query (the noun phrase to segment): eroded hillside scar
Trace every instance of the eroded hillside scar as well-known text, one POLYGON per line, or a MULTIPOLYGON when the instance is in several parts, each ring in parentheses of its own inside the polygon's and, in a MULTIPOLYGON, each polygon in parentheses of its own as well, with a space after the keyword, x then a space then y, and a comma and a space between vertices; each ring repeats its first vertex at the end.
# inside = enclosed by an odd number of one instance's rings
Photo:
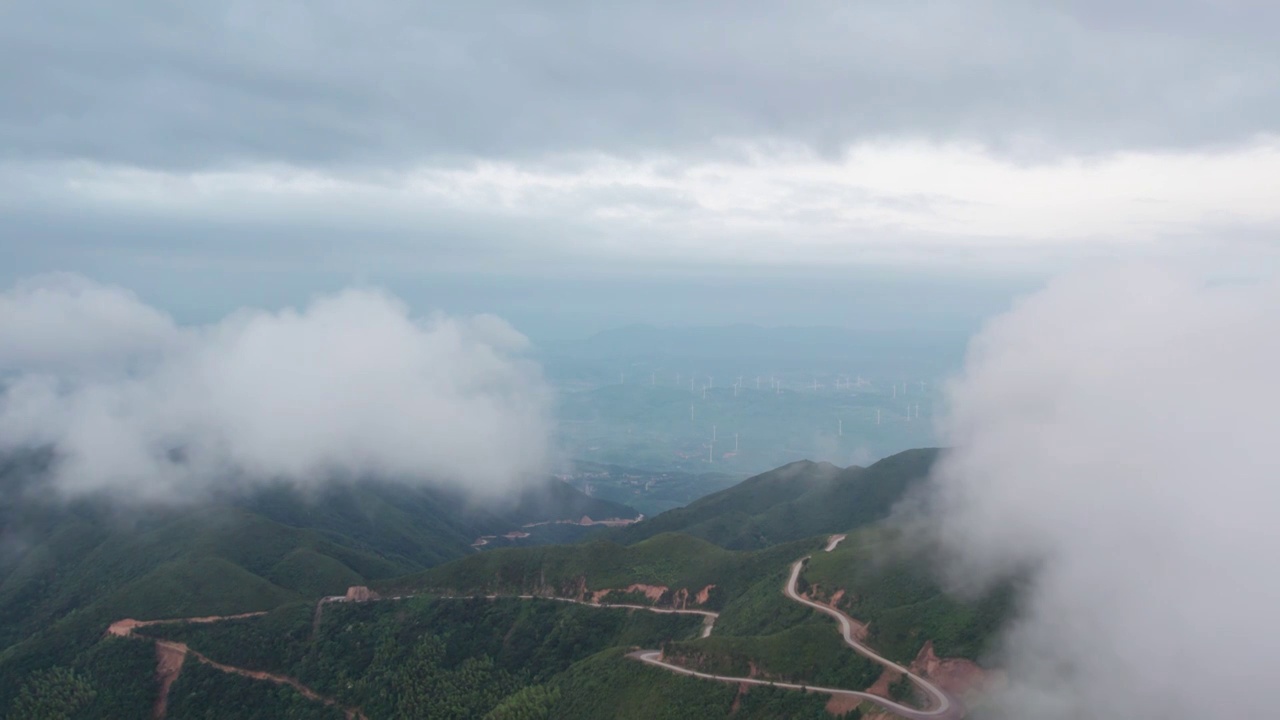
MULTIPOLYGON (((153 708, 153 718, 160 719, 166 717, 169 694, 172 686, 179 676, 187 656, 194 657, 197 661, 222 672, 283 685, 288 685, 305 697, 341 709, 349 720, 369 720, 359 709, 343 706, 334 698, 320 694, 291 677, 224 664, 211 659, 183 643, 158 638, 154 640, 156 649, 157 663, 156 675, 159 687, 153 708)), ((160 625, 193 624, 210 623, 255 617, 266 615, 265 610, 224 616, 211 616, 140 621, 132 619, 122 619, 111 624, 106 632, 112 636, 139 639, 151 639, 133 633, 137 628, 160 625)))

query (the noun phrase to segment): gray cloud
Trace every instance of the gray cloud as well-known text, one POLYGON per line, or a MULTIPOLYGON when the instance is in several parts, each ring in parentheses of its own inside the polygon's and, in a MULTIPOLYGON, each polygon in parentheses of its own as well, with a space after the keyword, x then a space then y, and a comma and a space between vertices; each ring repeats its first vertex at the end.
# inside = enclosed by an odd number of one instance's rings
POLYGON ((1280 542, 1274 511, 1280 504, 1280 460, 1273 449, 1280 393, 1274 371, 1280 364, 1280 339, 1272 330, 1280 313, 1280 282, 1209 283, 1193 275, 1125 268, 1063 279, 992 322, 972 343, 965 371, 950 389, 951 415, 943 430, 954 450, 936 475, 932 500, 944 545, 952 549, 956 578, 993 578, 1022 566, 1039 568, 1002 660, 1011 672, 1011 685, 993 701, 998 719, 1267 717, 1275 713, 1271 677, 1276 636, 1269 620, 1280 600, 1280 581, 1271 570, 1280 542))
POLYGON ((0 296, 0 361, 10 375, 0 388, 0 448, 54 446, 59 456, 55 482, 67 493, 107 490, 137 496, 166 499, 189 497, 235 478, 316 483, 338 476, 374 475, 411 481, 461 485, 480 494, 502 493, 542 471, 547 462, 549 392, 536 367, 521 358, 528 341, 503 321, 491 316, 413 318, 399 301, 377 290, 349 290, 316 299, 302 310, 241 310, 216 323, 197 327, 178 326, 125 291, 72 276, 32 278, 0 296), (127 358, 129 363, 106 363, 112 356, 127 358))
POLYGON ((134 294, 122 288, 96 284, 78 275, 54 274, 19 282, 0 297, 0 375, 35 367, 53 371, 82 371, 105 366, 119 372, 121 366, 166 347, 176 339, 176 328, 166 314, 140 303, 134 294))
POLYGON ((0 77, 0 146, 11 156, 42 160, 76 158, 155 167, 209 167, 245 162, 378 165, 446 158, 547 155, 568 152, 706 152, 711 138, 773 137, 831 150, 857 140, 891 135, 984 141, 1019 153, 1231 142, 1278 127, 1280 62, 1271 31, 1280 21, 1275 3, 1196 0, 1121 5, 1085 0, 1054 3, 982 2, 642 3, 472 4, 244 2, 229 0, 182 5, 136 0, 94 8, 21 0, 0 8, 0 77))

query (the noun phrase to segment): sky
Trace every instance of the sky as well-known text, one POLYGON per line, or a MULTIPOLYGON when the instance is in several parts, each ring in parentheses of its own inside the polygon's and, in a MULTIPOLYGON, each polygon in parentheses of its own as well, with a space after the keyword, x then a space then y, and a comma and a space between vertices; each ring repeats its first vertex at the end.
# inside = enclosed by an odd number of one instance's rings
POLYGON ((973 326, 1058 272, 1119 256, 1212 266, 1228 276, 1275 266, 1280 158, 1280 56, 1269 30, 1280 22, 1275 3, 1234 0, 1153 2, 929 2, 485 3, 206 2, 188 6, 130 0, 100 9, 18 0, 0 12, 0 216, 0 286, 43 272, 68 271, 127 288, 182 321, 211 322, 242 306, 276 309, 354 285, 387 287, 420 312, 497 313, 538 341, 636 323, 852 324, 860 317, 905 311, 907 323, 973 326))
POLYGON ((0 447, 52 445, 61 452, 54 481, 70 494, 108 489, 164 499, 242 475, 298 479, 377 472, 501 493, 547 467, 553 393, 528 355, 542 344, 632 323, 809 325, 977 332, 949 395, 940 438, 951 447, 922 515, 968 583, 1034 568, 1026 601, 998 654, 1011 682, 993 698, 993 718, 1259 718, 1274 714, 1267 676, 1275 644, 1267 620, 1280 598, 1275 578, 1276 434, 1280 245, 1280 4, 1267 0, 753 2, 370 3, 122 0, 99 7, 32 0, 0 2, 0 447))

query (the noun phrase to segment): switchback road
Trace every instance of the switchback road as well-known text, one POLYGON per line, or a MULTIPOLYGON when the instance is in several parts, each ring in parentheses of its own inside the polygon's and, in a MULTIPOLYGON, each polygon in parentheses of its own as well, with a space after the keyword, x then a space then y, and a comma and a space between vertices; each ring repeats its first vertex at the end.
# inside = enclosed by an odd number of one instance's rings
MULTIPOLYGON (((818 692, 872 702, 907 720, 958 720, 964 716, 964 709, 940 688, 907 668, 880 655, 857 640, 853 633, 854 621, 838 609, 812 601, 799 594, 796 588, 800 573, 810 556, 806 556, 794 562, 783 590, 788 598, 835 618, 839 624, 842 638, 856 652, 908 677, 931 697, 930 707, 925 709, 913 708, 867 692, 741 677, 723 676, 704 673, 663 661, 659 650, 639 650, 627 656, 674 672, 700 678, 724 682, 760 685, 818 692)), ((844 535, 835 535, 829 541, 824 551, 830 552, 844 539, 844 535)))

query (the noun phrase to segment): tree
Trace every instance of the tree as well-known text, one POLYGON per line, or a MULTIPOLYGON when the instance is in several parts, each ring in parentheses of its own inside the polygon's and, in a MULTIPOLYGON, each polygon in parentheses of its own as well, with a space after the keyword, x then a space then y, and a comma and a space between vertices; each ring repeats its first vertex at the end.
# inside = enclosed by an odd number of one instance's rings
POLYGON ((70 720, 96 696, 96 690, 88 679, 68 668, 59 666, 33 673, 20 689, 12 707, 12 720, 70 720))

